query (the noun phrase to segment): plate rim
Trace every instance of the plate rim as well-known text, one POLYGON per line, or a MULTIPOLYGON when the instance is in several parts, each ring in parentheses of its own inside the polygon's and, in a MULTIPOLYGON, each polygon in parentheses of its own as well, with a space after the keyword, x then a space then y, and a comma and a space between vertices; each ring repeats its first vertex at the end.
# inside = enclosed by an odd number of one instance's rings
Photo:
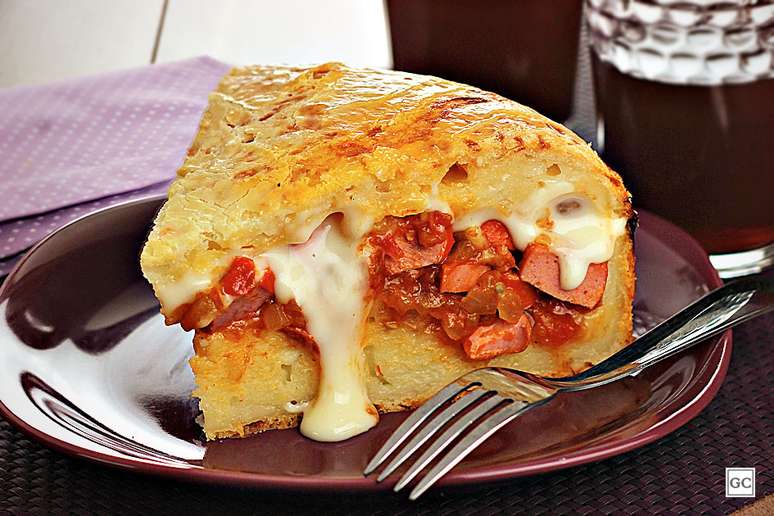
MULTIPOLYGON (((669 419, 659 421, 642 431, 613 443, 605 442, 575 450, 565 455, 543 459, 537 458, 516 464, 506 463, 451 472, 438 482, 438 487, 489 482, 556 471, 602 460, 639 448, 662 438, 683 426, 699 414, 717 394, 726 376, 732 352, 732 331, 729 329, 707 344, 712 346, 703 365, 714 365, 711 370, 704 370, 700 375, 709 377, 701 383, 702 391, 671 413, 669 419)), ((279 475, 219 469, 208 469, 202 465, 178 466, 156 464, 114 456, 87 449, 52 436, 30 425, 14 414, 0 399, 0 416, 31 438, 54 450, 76 458, 81 458, 120 469, 150 474, 167 478, 201 483, 272 489, 285 489, 309 491, 320 491, 332 488, 347 491, 381 491, 392 487, 398 480, 392 477, 379 484, 371 477, 349 478, 279 475)), ((680 235, 680 241, 690 254, 703 257, 699 262, 690 262, 711 288, 717 288, 723 284, 701 246, 684 230, 660 217, 644 210, 638 210, 639 218, 648 220, 648 226, 667 228, 671 233, 680 235)), ((107 206, 78 217, 56 229, 27 250, 0 285, 0 299, 4 298, 10 282, 37 249, 63 230, 84 220, 137 204, 162 201, 167 198, 167 194, 154 194, 107 206)))

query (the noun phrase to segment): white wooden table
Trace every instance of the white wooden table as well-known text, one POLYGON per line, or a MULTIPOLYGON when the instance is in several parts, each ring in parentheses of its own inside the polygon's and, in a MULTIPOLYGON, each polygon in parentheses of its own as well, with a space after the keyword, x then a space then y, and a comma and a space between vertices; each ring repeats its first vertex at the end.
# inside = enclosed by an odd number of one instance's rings
POLYGON ((391 63, 389 32, 383 0, 4 0, 0 0, 0 87, 40 83, 159 62, 172 61, 205 54, 232 64, 305 64, 336 60, 359 66, 389 67, 391 63))

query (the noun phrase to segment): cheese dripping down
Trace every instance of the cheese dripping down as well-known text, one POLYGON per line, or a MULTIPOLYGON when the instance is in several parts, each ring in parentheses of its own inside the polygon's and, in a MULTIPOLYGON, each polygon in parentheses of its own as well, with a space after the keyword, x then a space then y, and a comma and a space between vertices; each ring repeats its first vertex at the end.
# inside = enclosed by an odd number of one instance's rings
POLYGON ((210 274, 204 274, 188 272, 177 280, 155 288, 155 292, 162 305, 170 312, 186 303, 192 301, 199 292, 203 292, 209 289, 214 282, 210 274))
MULTIPOLYGON (((304 412, 300 430, 306 436, 319 441, 341 441, 366 431, 378 423, 378 414, 367 395, 361 343, 364 323, 369 308, 365 300, 368 287, 367 259, 359 252, 359 243, 374 221, 354 208, 340 216, 329 216, 320 223, 318 217, 310 216, 290 240, 304 243, 286 245, 252 256, 259 272, 268 267, 274 272, 277 301, 285 303, 295 299, 305 315, 308 330, 318 344, 321 370, 317 396, 314 400, 287 407, 288 412, 304 412)), ((515 204, 509 213, 492 208, 481 209, 456 219, 449 206, 434 188, 427 204, 427 211, 443 211, 453 216, 455 232, 493 220, 499 220, 508 228, 517 248, 522 250, 541 236, 548 237, 551 249, 559 256, 561 287, 568 290, 575 288, 582 282, 591 263, 604 263, 612 257, 616 240, 625 231, 626 219, 602 214, 590 199, 576 191, 572 184, 564 181, 544 181, 527 199, 515 204)), ((179 306, 210 286, 216 280, 190 273, 179 281, 156 290, 167 310, 179 306)), ((241 249, 228 257, 244 254, 241 249)))
MULTIPOLYGON (((474 226, 479 226, 488 220, 500 220, 509 230, 517 248, 522 251, 542 234, 549 238, 551 249, 556 253, 560 261, 560 279, 562 288, 570 290, 578 286, 584 280, 589 264, 607 262, 612 256, 617 238, 625 232, 626 218, 603 215, 591 200, 576 191, 571 183, 564 181, 544 181, 526 200, 516 204, 508 214, 494 208, 486 208, 455 218, 447 202, 440 197, 436 186, 428 199, 426 211, 440 211, 453 215, 455 232, 474 226)), ((156 293, 168 313, 193 299, 197 293, 207 290, 217 281, 208 275, 189 273, 177 281, 156 287, 156 293)), ((373 219, 354 208, 344 212, 338 233, 344 235, 354 242, 359 240, 373 226, 373 219)), ((321 214, 305 218, 306 222, 296 228, 291 236, 291 242, 306 242, 321 223, 321 214)), ((235 256, 246 253, 241 249, 224 258, 223 264, 235 256)), ((255 257, 259 271, 264 268, 262 257, 255 257)))
POLYGON ((617 238, 625 231, 626 218, 603 215, 590 199, 576 192, 573 184, 563 181, 544 182, 524 201, 514 205, 512 212, 505 214, 494 208, 486 208, 463 216, 454 221, 454 231, 461 231, 473 226, 479 226, 488 220, 498 220, 507 227, 517 249, 522 250, 544 234, 550 241, 549 247, 559 258, 561 288, 571 291, 583 282, 590 264, 606 262, 612 258, 617 238))
POLYGON ((340 441, 367 431, 378 422, 378 413, 368 397, 365 384, 362 344, 365 317, 368 309, 365 301, 368 285, 367 263, 358 250, 359 239, 347 238, 335 217, 328 217, 304 244, 284 246, 262 254, 275 276, 275 290, 277 301, 284 303, 294 299, 305 315, 308 330, 315 340, 319 349, 320 375, 317 396, 304 409, 300 430, 305 436, 318 441, 340 441))

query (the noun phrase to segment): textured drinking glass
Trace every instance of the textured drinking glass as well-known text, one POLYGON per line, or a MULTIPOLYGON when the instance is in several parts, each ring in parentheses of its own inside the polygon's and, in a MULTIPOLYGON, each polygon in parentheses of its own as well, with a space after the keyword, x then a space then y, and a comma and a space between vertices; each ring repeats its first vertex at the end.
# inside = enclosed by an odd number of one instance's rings
POLYGON ((701 242, 725 277, 752 272, 774 261, 774 33, 774 0, 586 0, 586 18, 591 39, 597 109, 597 141, 606 160, 623 175, 637 205, 651 210, 685 227, 701 242))

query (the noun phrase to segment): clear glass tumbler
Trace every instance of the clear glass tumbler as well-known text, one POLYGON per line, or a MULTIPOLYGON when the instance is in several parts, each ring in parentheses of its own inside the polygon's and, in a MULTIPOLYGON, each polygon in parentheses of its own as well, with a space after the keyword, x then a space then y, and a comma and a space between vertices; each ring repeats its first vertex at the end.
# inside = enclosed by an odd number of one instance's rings
POLYGON ((703 244, 724 278, 758 271, 774 261, 774 0, 586 0, 586 18, 590 34, 597 114, 597 139, 604 158, 621 173, 634 198, 635 204, 659 214, 684 227, 703 244))

